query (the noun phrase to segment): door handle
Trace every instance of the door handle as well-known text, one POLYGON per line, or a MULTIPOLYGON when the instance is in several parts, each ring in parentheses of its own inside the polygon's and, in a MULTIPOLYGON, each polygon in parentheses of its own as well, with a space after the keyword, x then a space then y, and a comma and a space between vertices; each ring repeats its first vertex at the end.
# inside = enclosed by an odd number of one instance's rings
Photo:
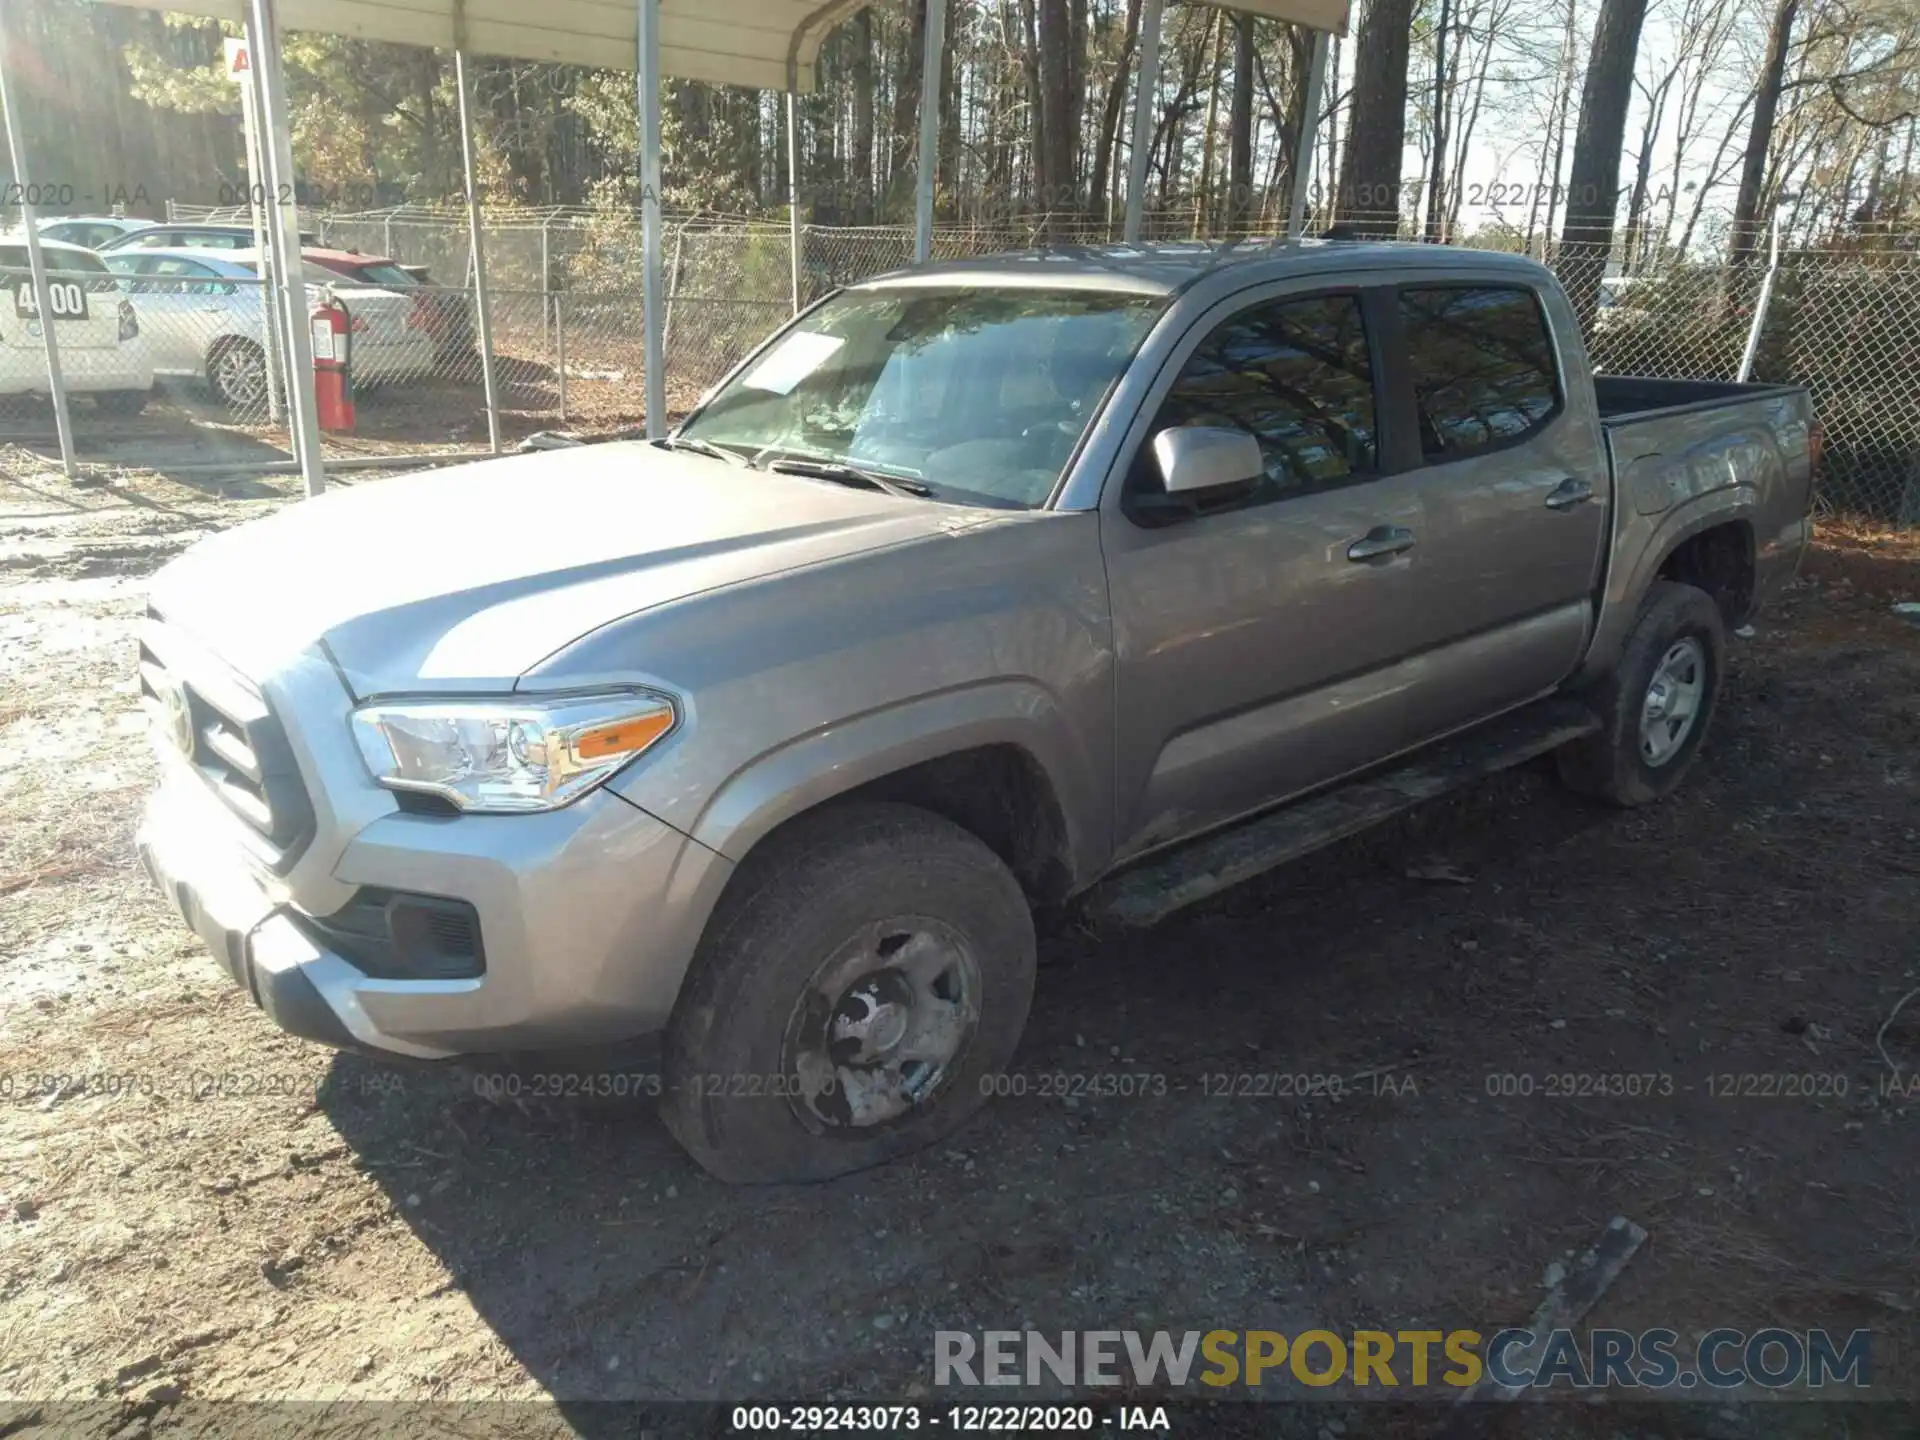
POLYGON ((1364 536, 1352 542, 1346 552, 1349 561, 1362 562, 1402 553, 1412 548, 1416 542, 1412 531, 1398 526, 1381 525, 1375 527, 1364 536))
POLYGON ((1549 508, 1555 510, 1568 510, 1593 498, 1594 489, 1590 482, 1574 477, 1567 477, 1547 496, 1544 503, 1549 508))

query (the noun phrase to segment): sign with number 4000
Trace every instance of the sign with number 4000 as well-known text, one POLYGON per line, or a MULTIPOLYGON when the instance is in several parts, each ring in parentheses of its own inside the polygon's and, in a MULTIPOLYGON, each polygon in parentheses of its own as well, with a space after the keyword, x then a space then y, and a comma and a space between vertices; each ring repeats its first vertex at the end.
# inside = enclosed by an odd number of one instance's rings
MULTIPOLYGON (((55 319, 84 319, 87 315, 86 291, 84 285, 78 281, 50 278, 48 282, 49 306, 55 319)), ((29 278, 23 277, 16 281, 14 288, 16 314, 22 318, 37 318, 38 313, 33 286, 29 278)))

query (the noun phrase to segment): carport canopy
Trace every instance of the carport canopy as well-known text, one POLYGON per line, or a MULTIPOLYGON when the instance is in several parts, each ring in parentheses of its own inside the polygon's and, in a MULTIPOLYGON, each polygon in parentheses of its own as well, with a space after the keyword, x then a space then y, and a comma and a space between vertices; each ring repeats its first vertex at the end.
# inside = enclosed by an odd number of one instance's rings
MULTIPOLYGON (((275 8, 282 31, 313 31, 357 38, 465 51, 469 54, 620 69, 636 68, 641 0, 351 0, 277 0, 275 8)), ((812 92, 819 49, 830 30, 868 3, 863 0, 659 0, 659 71, 664 76, 760 89, 812 92)), ((1222 7, 1300 24, 1316 30, 1345 31, 1348 0, 1224 0, 1222 7)), ((109 3, 204 16, 241 24, 247 19, 248 0, 100 0, 109 3)))
MULTIPOLYGON (((98 0, 105 3, 199 15, 244 25, 250 41, 270 197, 266 211, 292 374, 306 375, 312 363, 297 253, 297 223, 280 35, 288 29, 454 50, 457 59, 470 227, 475 251, 476 308, 484 348, 489 327, 464 70, 466 54, 636 70, 639 120, 647 432, 656 437, 665 433, 660 191, 660 81, 662 76, 788 92, 795 301, 799 305, 800 235, 793 94, 814 88, 819 48, 827 34, 868 0, 516 0, 98 0)), ((1300 232, 1331 33, 1345 33, 1349 0, 1205 0, 1216 7, 1303 25, 1317 32, 1308 82, 1307 115, 1296 155, 1289 233, 1300 232)), ((1143 0, 1125 230, 1128 241, 1139 239, 1148 155, 1155 130, 1163 0, 1143 0)), ((939 89, 923 85, 916 200, 916 260, 930 254, 939 89)), ((293 441, 311 494, 322 485, 318 431, 310 393, 292 384, 293 441)), ((907 0, 926 6, 924 74, 938 73, 949 0, 907 0)), ((489 417, 494 420, 489 369, 489 417)))

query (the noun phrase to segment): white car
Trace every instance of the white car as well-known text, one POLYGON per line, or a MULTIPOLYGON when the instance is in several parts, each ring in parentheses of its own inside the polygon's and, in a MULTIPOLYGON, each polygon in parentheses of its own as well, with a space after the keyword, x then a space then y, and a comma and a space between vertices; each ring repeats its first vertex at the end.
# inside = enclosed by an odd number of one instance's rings
MULTIPOLYGON (((265 309, 257 256, 254 251, 128 248, 101 257, 130 289, 156 373, 206 381, 235 410, 254 411, 267 404, 265 309)), ((309 307, 329 293, 346 306, 351 322, 350 368, 355 389, 403 382, 431 373, 435 348, 429 321, 415 298, 386 289, 355 284, 310 262, 304 267, 309 307)))
MULTIPOLYGON (((40 246, 48 272, 49 301, 63 379, 69 392, 89 395, 100 409, 119 414, 136 414, 144 407, 153 385, 153 366, 141 338, 139 317, 101 257, 80 246, 44 239, 40 246)), ((42 326, 24 240, 8 237, 0 241, 0 395, 44 394, 50 391, 42 326)))
POLYGON ((80 246, 97 251, 137 233, 154 228, 155 222, 136 218, 108 216, 73 216, 41 221, 39 232, 42 237, 80 246))

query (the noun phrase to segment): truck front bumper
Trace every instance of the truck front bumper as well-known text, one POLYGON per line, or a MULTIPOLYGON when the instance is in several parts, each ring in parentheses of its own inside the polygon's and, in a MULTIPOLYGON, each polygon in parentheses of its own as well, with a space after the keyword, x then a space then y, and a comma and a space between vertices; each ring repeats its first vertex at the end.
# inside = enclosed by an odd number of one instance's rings
POLYGON ((332 1046, 410 1060, 544 1058, 614 1051, 662 1030, 729 862, 614 794, 599 791, 562 810, 536 815, 437 817, 390 811, 366 825, 339 848, 323 893, 355 893, 363 887, 463 902, 477 915, 485 968, 467 979, 418 979, 371 975, 333 944, 293 887, 259 868, 239 842, 233 816, 191 769, 171 763, 150 802, 136 841, 142 864, 230 976, 285 1031, 332 1046))

